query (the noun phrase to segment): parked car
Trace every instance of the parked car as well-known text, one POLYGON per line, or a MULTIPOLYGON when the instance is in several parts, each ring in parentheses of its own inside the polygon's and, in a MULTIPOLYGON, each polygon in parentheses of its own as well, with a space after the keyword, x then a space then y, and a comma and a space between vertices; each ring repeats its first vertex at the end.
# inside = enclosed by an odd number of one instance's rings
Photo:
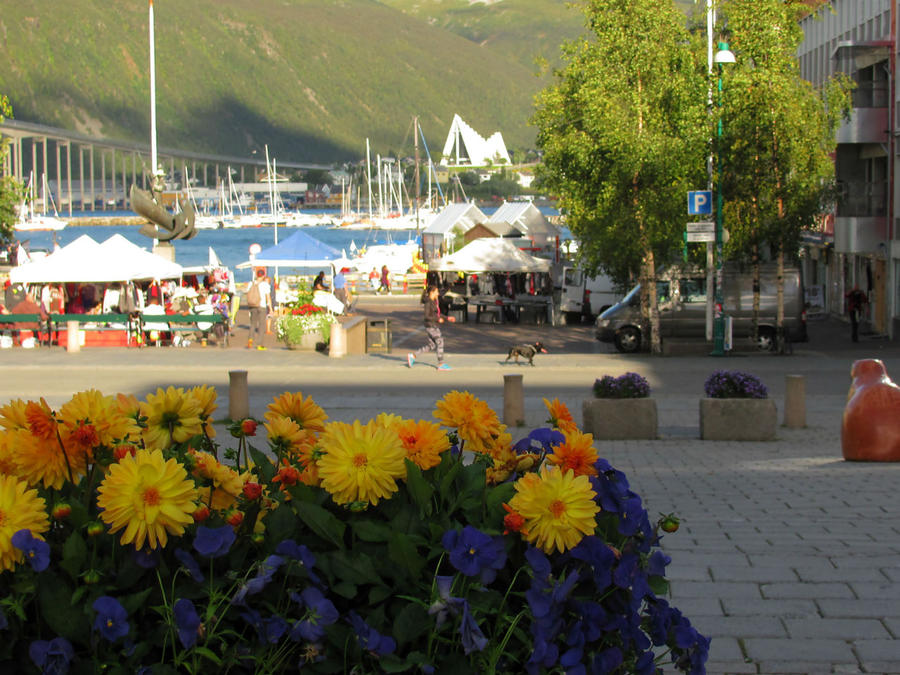
MULTIPOLYGON (((733 340, 754 339, 759 350, 772 350, 776 343, 776 317, 777 307, 776 264, 763 264, 760 271, 760 307, 757 335, 751 335, 753 322, 753 280, 751 268, 726 263, 724 270, 724 315, 732 317, 733 340)), ((668 337, 705 339, 706 323, 706 278, 704 272, 673 270, 656 283, 660 314, 660 331, 663 338, 668 337)), ((603 312, 596 321, 596 338, 603 342, 613 342, 618 351, 625 353, 637 352, 648 341, 649 327, 640 313, 640 285, 636 285, 620 302, 603 312)), ((784 278, 784 325, 787 337, 794 342, 807 341, 803 283, 798 268, 786 267, 784 278)))

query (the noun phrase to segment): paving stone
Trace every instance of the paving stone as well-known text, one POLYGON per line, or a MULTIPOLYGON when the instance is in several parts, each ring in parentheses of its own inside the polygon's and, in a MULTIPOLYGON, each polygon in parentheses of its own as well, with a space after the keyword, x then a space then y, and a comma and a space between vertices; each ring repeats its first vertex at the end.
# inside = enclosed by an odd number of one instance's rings
POLYGON ((817 604, 811 600, 793 599, 769 599, 751 600, 726 598, 721 601, 726 616, 749 616, 795 618, 803 618, 820 616, 817 604))
POLYGON ((771 583, 761 584, 760 589, 763 597, 772 599, 781 598, 809 598, 813 599, 828 598, 852 598, 857 597, 851 589, 849 585, 841 583, 771 583))
POLYGON ((737 636, 741 638, 763 637, 780 638, 787 638, 788 634, 781 619, 774 616, 719 616, 711 617, 695 615, 690 616, 692 624, 705 636, 714 638, 721 637, 737 636))
POLYGON ((860 638, 890 638, 890 634, 882 623, 876 619, 813 618, 815 619, 785 619, 785 624, 790 638, 829 638, 849 640, 860 638))
POLYGON ((714 566, 709 569, 712 579, 718 582, 729 581, 752 581, 757 583, 787 581, 796 582, 800 580, 797 575, 791 568, 780 565, 768 565, 764 566, 714 566))
POLYGON ((863 599, 883 599, 887 598, 900 600, 900 585, 895 584, 888 582, 877 583, 865 582, 851 582, 850 586, 858 598, 863 599))
POLYGON ((888 617, 900 617, 900 603, 894 600, 886 599, 854 599, 850 600, 842 599, 822 599, 816 601, 822 616, 829 617, 863 618, 872 617, 877 618, 888 617))
POLYGON ((761 598, 759 585, 751 582, 705 582, 681 581, 670 584, 670 591, 674 599, 697 597, 739 598, 756 599, 761 598))
POLYGON ((845 642, 829 639, 787 639, 765 638, 750 638, 743 641, 748 658, 761 662, 766 661, 788 663, 792 662, 810 664, 851 663, 856 661, 851 645, 845 642))
POLYGON ((880 662, 892 662, 894 669, 900 670, 900 641, 892 639, 860 639, 853 641, 853 647, 862 662, 866 663, 875 661, 880 662))
POLYGON ((799 566, 794 569, 802 582, 849 582, 852 587, 853 582, 885 582, 887 578, 880 569, 864 567, 840 568, 829 566, 799 566))

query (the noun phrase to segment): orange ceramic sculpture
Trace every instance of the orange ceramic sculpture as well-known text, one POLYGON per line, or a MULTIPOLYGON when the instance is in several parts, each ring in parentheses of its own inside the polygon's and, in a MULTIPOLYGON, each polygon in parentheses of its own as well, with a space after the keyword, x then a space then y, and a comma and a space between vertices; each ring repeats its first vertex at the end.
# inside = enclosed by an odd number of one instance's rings
POLYGON ((855 361, 851 370, 852 382, 843 416, 842 427, 842 449, 845 460, 858 461, 900 461, 900 389, 888 376, 882 361, 873 359, 855 361))

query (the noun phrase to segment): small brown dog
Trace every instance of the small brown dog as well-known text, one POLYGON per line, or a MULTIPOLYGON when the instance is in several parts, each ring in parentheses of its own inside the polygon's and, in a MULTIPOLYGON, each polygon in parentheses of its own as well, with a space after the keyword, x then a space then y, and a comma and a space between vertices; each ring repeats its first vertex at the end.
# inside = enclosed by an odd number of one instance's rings
POLYGON ((547 351, 539 340, 533 344, 513 346, 509 350, 508 356, 505 362, 508 362, 511 358, 515 358, 515 362, 518 363, 520 355, 523 359, 527 359, 530 365, 534 366, 533 360, 537 353, 547 353, 547 351))

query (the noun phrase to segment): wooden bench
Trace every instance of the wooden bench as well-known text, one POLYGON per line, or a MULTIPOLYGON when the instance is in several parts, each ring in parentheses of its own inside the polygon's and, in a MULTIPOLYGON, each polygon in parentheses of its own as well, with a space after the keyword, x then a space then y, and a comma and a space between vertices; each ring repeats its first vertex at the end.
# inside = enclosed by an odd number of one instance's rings
POLYGON ((222 345, 227 345, 229 333, 226 318, 223 314, 215 312, 211 314, 165 314, 141 315, 141 330, 145 330, 142 324, 168 324, 168 332, 176 333, 185 332, 201 332, 204 336, 212 330, 217 323, 224 326, 222 345), (199 324, 210 324, 210 328, 201 328, 199 324))
POLYGON ((43 344, 42 336, 47 336, 47 341, 49 345, 49 328, 46 318, 38 314, 0 314, 0 331, 5 331, 19 333, 26 331, 36 333, 39 344, 43 344), (36 324, 40 327, 37 329, 20 327, 15 324, 36 324))

